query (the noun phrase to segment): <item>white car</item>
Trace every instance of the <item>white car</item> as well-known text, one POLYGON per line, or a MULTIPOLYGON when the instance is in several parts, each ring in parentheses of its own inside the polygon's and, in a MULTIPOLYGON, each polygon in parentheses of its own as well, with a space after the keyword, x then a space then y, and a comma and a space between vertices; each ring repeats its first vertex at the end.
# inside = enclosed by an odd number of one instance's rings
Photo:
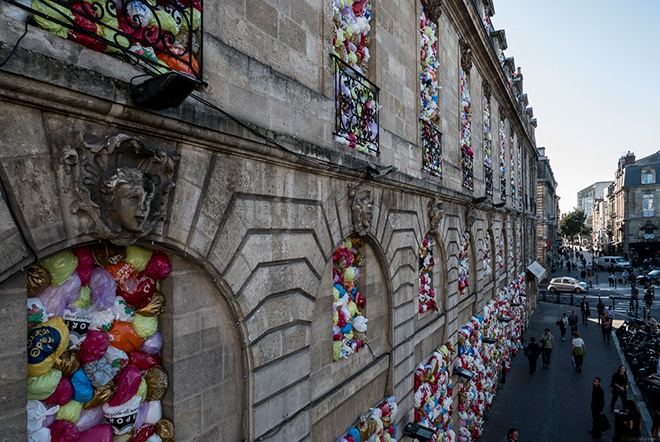
POLYGON ((548 286, 548 291, 553 293, 556 292, 569 292, 580 293, 588 291, 588 284, 584 282, 579 281, 574 278, 570 277, 560 277, 551 279, 548 286))

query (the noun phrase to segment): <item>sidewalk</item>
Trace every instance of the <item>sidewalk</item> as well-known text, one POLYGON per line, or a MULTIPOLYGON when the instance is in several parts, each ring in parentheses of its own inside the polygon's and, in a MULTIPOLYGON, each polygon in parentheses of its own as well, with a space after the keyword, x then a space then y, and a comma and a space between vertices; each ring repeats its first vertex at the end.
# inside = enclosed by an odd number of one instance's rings
MULTIPOLYGON (((605 392, 605 412, 614 428, 614 415, 608 411, 611 398, 610 380, 612 375, 622 363, 616 348, 613 335, 611 344, 603 343, 600 327, 593 318, 588 326, 580 324, 579 331, 585 342, 587 354, 584 359, 583 372, 579 373, 574 370, 571 360, 571 343, 568 329, 565 342, 561 341, 559 328, 554 324, 562 312, 570 312, 570 306, 540 302, 530 320, 529 327, 524 336, 524 346, 532 335, 538 339, 548 327, 555 338, 556 350, 552 356, 550 369, 543 369, 539 359, 536 374, 528 375, 528 361, 520 351, 512 362, 512 367, 506 378, 506 385, 500 385, 492 407, 488 412, 480 442, 500 442, 505 436, 510 425, 518 429, 521 441, 549 442, 564 441, 578 442, 594 440, 587 430, 591 428, 591 418, 590 405, 593 379, 597 376, 602 380, 601 386, 605 392)), ((602 442, 612 440, 613 429, 603 434, 602 442)), ((615 408, 622 407, 619 399, 615 408)), ((630 391, 628 399, 635 399, 630 391)), ((580 316, 579 309, 575 311, 580 316)))

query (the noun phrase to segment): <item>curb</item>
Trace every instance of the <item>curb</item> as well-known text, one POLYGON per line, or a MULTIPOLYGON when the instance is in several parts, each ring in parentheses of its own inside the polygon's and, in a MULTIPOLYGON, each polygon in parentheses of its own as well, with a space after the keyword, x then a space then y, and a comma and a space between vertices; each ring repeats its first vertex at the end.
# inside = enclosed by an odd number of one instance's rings
POLYGON ((615 347, 619 355, 623 365, 625 366, 628 379, 634 398, 633 398, 637 405, 641 415, 641 419, 643 423, 642 428, 647 433, 643 437, 645 436, 652 440, 650 437, 652 433, 651 431, 653 419, 652 419, 645 402, 641 394, 641 392, 635 381, 632 371, 621 349, 616 333, 613 330, 612 336, 615 347))

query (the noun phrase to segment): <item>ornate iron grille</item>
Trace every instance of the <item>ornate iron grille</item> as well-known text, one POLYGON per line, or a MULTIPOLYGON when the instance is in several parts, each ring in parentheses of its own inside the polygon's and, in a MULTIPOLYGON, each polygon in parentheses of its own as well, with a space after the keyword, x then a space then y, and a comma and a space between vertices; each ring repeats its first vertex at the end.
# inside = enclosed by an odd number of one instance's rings
POLYGON ((334 62, 334 85, 336 114, 335 123, 335 133, 337 141, 368 154, 377 155, 379 151, 379 88, 350 66, 334 55, 332 55, 334 62))
POLYGON ((143 66, 148 72, 157 75, 172 71, 177 71, 201 81, 202 75, 202 0, 90 0, 3 0, 28 12, 26 18, 42 28, 63 38, 75 41, 91 49, 109 54, 131 63, 143 66))
POLYGON ((442 133, 431 123, 421 118, 420 120, 422 144, 424 149, 423 170, 433 176, 442 177, 442 133))

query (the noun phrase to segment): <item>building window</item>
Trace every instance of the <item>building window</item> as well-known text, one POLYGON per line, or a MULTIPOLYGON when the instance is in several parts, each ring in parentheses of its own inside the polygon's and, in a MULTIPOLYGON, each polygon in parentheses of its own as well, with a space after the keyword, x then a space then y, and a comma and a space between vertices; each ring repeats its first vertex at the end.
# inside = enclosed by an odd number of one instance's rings
POLYGON ((643 215, 645 217, 653 217, 655 213, 654 194, 644 194, 643 197, 642 205, 643 215))
POLYGON ((465 231, 460 240, 460 246, 458 259, 459 275, 459 279, 458 286, 460 295, 467 295, 469 290, 469 275, 470 271, 469 266, 469 259, 470 237, 469 233, 465 231))
POLYGON ((433 288, 433 269, 435 264, 433 256, 435 243, 433 236, 426 236, 419 251, 419 313, 423 313, 430 310, 438 311, 436 294, 433 288))
POLYGON ((334 85, 336 114, 335 119, 335 141, 367 154, 377 155, 379 148, 378 102, 379 88, 367 79, 370 55, 368 46, 371 14, 371 3, 367 1, 340 9, 339 2, 333 3, 334 19, 334 34, 332 55, 334 59, 334 85))
POLYGON ((510 165, 510 170, 511 192, 511 202, 514 209, 516 205, 516 199, 517 195, 516 190, 517 189, 516 184, 516 171, 515 158, 514 137, 513 130, 510 135, 509 149, 510 165))
POLYGON ((437 54, 438 50, 437 25, 426 15, 423 5, 420 4, 421 15, 419 28, 421 61, 420 62, 420 99, 421 103, 420 122, 420 129, 424 152, 423 165, 424 171, 431 175, 442 177, 442 153, 441 134, 438 128, 441 117, 439 112, 438 101, 439 86, 436 77, 436 71, 438 63, 437 54))
POLYGON ((366 341, 367 320, 363 314, 366 308, 366 299, 359 291, 359 283, 364 262, 363 255, 360 254, 362 239, 358 237, 349 237, 343 240, 333 254, 333 360, 337 361, 341 358, 347 358, 352 354, 358 351, 366 341))
POLYGON ((126 2, 102 1, 104 2, 34 0, 31 4, 27 1, 35 23, 42 28, 60 37, 74 41, 95 51, 103 52, 134 64, 138 64, 152 74, 157 75, 172 71, 177 71, 201 81, 202 0, 179 2, 172 0, 151 1, 141 0, 126 2))
POLYGON ((491 236, 489 231, 485 231, 485 234, 483 246, 483 276, 486 277, 490 276, 492 272, 492 268, 491 266, 492 262, 491 247, 491 236))
POLYGON ((484 126, 483 130, 484 142, 484 169, 485 191, 487 195, 493 195, 493 180, 492 157, 492 137, 490 115, 491 117, 490 108, 490 100, 487 96, 483 96, 483 122, 484 126))
POLYGON ((461 119, 461 164, 463 175, 463 187, 473 191, 473 160, 474 154, 471 145, 471 98, 469 90, 469 76, 461 66, 460 71, 461 119))
POLYGON ((507 180, 506 173, 506 138, 504 126, 504 122, 501 118, 499 121, 499 149, 500 171, 500 193, 502 201, 506 201, 507 180))
POLYGON ((642 170, 642 184, 654 184, 655 182, 655 170, 652 169, 642 170))

